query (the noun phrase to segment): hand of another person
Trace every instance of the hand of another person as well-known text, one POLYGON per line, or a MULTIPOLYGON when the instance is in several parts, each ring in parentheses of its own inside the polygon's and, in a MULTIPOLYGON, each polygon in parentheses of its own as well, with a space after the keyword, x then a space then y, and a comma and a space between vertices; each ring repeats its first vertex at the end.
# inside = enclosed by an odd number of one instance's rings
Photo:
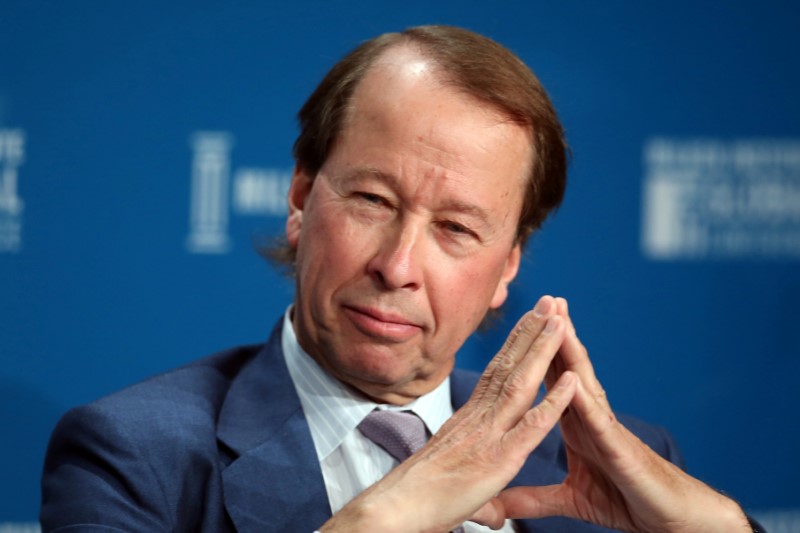
POLYGON ((681 470, 658 455, 618 422, 596 377, 586 350, 577 337, 568 313, 567 302, 559 297, 556 301, 557 313, 567 323, 567 331, 561 348, 546 376, 547 388, 557 387, 557 379, 566 372, 574 372, 580 379, 570 407, 562 416, 561 428, 567 451, 568 475, 561 485, 546 487, 519 487, 506 490, 499 497, 507 516, 530 518, 555 515, 569 516, 622 531, 653 532, 752 532, 747 520, 737 504, 681 470))
POLYGON ((506 517, 502 502, 496 497, 517 473, 529 455, 556 424, 577 390, 578 380, 574 372, 564 371, 551 383, 549 392, 538 406, 531 407, 546 373, 565 338, 568 321, 557 313, 557 306, 553 297, 543 297, 535 308, 520 320, 500 351, 488 365, 469 401, 459 409, 424 447, 344 507, 321 528, 322 532, 351 531, 447 531, 471 518, 496 528, 501 526, 506 517))

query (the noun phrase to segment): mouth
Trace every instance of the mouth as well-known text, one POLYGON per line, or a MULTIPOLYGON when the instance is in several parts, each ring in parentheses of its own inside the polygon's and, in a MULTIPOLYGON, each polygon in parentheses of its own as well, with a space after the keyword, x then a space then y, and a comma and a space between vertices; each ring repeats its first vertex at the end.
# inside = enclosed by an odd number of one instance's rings
POLYGON ((423 330, 421 326, 406 318, 396 314, 366 307, 343 306, 344 312, 357 330, 367 336, 381 341, 393 343, 401 343, 409 340, 423 330))

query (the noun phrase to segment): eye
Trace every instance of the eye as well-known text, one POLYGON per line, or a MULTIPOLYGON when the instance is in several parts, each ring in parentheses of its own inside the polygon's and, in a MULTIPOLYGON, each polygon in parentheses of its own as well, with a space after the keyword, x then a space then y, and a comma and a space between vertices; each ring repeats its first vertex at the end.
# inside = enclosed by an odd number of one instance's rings
POLYGON ((469 236, 476 237, 476 234, 472 230, 461 224, 451 221, 443 221, 440 225, 446 232, 452 235, 457 237, 464 236, 469 236))
POLYGON ((460 225, 455 223, 450 222, 446 222, 444 225, 445 229, 453 233, 467 233, 468 231, 467 229, 460 225))
POLYGON ((386 203, 383 197, 376 194, 365 192, 356 192, 355 196, 363 200, 368 203, 376 205, 382 205, 386 203))

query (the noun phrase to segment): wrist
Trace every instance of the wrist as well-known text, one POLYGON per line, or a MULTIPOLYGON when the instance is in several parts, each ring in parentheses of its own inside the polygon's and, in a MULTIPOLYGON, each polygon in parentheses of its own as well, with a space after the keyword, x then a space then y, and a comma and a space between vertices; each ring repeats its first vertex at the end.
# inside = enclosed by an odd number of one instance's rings
POLYGON ((678 506, 684 509, 684 516, 679 520, 675 521, 671 527, 662 528, 656 527, 652 531, 666 531, 673 533, 765 533, 760 529, 754 529, 749 518, 737 502, 722 493, 714 491, 706 494, 706 498, 695 498, 695 505, 678 506))
POLYGON ((739 504, 739 503, 729 497, 725 497, 726 503, 726 512, 724 516, 727 520, 726 525, 718 531, 726 531, 748 533, 763 533, 763 530, 756 528, 757 524, 752 522, 739 504))
POLYGON ((709 517, 712 521, 708 530, 710 532, 716 532, 723 533, 727 532, 738 533, 754 533, 755 530, 750 520, 738 503, 727 497, 721 495, 724 499, 724 504, 719 513, 714 513, 714 515, 709 517))
POLYGON ((367 491, 350 502, 336 513, 319 529, 320 533, 355 533, 379 531, 389 533, 400 533, 408 531, 408 524, 403 522, 399 508, 385 501, 377 501, 367 491))

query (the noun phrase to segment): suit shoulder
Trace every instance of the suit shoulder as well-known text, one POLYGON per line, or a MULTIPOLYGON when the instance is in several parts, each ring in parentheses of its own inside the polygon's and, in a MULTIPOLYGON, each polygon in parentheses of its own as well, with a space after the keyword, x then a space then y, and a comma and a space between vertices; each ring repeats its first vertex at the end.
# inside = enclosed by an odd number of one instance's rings
MULTIPOLYGON (((61 418, 51 437, 43 469, 41 521, 49 529, 73 523, 112 525, 123 530, 168 530, 176 528, 177 509, 192 509, 203 504, 208 495, 218 493, 220 460, 216 431, 217 418, 227 393, 236 377, 262 349, 261 344, 228 350, 156 376, 69 411, 61 418)), ((202 516, 198 507, 196 512, 185 515, 202 516)))
POLYGON ((236 376, 262 349, 262 345, 251 345, 227 350, 152 377, 106 396, 86 405, 71 409, 62 418, 54 432, 54 436, 80 428, 85 432, 90 425, 97 425, 123 433, 133 442, 139 439, 156 440, 169 440, 175 437, 186 438, 190 436, 212 438, 215 428, 216 419, 231 383, 236 376), (185 427, 191 427, 191 431, 184 431, 185 427))

